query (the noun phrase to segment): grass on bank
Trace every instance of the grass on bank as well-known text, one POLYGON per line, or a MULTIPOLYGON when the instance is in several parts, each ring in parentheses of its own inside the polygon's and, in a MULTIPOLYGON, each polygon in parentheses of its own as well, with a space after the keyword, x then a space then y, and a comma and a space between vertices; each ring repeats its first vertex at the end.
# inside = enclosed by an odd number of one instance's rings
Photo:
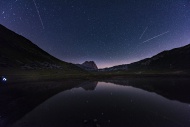
POLYGON ((163 77, 161 76, 168 77, 190 77, 190 70, 180 70, 182 71, 176 70, 150 70, 146 71, 144 70, 123 71, 103 72, 82 72, 77 71, 77 72, 70 70, 72 71, 66 71, 58 69, 54 69, 38 70, 32 70, 10 69, 5 70, 5 69, 0 71, 0 76, 5 76, 8 80, 6 81, 10 83, 13 82, 18 82, 37 81, 44 81, 44 80, 48 81, 57 80, 61 80, 65 79, 68 80, 79 79, 83 80, 96 79, 100 79, 111 78, 120 76, 121 77, 163 77))

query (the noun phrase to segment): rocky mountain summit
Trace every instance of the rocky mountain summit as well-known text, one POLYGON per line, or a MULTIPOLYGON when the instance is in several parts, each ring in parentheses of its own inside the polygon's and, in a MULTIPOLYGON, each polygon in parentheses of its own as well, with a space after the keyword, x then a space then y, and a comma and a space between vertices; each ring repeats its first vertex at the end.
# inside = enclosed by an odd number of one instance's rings
POLYGON ((78 64, 76 65, 83 69, 91 71, 94 70, 98 70, 98 68, 95 62, 93 61, 85 61, 85 62, 81 64, 78 64))

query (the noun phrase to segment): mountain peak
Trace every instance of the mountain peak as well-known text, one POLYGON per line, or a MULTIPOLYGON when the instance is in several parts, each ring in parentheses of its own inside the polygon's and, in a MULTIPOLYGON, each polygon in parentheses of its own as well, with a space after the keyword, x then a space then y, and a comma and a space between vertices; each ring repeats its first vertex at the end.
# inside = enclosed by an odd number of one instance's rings
POLYGON ((86 62, 82 63, 82 65, 88 68, 90 68, 94 70, 97 70, 98 68, 94 61, 84 61, 86 62))

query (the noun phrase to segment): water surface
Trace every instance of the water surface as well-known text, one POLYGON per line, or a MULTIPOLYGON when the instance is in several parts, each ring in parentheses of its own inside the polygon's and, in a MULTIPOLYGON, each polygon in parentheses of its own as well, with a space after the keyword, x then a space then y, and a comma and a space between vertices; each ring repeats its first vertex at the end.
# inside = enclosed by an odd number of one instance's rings
POLYGON ((180 88, 188 91, 187 87, 188 83, 184 78, 181 83, 177 80, 160 80, 156 79, 154 80, 134 79, 126 80, 120 79, 115 80, 111 80, 95 82, 87 82, 83 83, 72 89, 61 92, 53 96, 42 103, 35 108, 13 124, 12 127, 65 127, 107 127, 134 127, 138 126, 147 127, 190 127, 190 104, 184 100, 184 96, 188 98, 189 96, 186 92, 180 93, 180 88), (175 93, 176 89, 178 89, 179 93, 175 93), (172 90, 168 90, 169 87, 172 90), (181 97, 182 99, 177 98, 181 97))

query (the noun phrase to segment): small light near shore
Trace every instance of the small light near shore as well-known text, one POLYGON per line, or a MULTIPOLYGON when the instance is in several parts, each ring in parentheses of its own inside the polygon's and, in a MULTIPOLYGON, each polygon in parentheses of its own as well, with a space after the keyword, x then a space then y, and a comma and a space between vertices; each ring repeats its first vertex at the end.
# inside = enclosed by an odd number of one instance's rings
POLYGON ((2 82, 6 82, 7 81, 7 77, 6 79, 3 75, 1 78, 2 82))
POLYGON ((7 81, 7 79, 5 78, 3 78, 3 81, 7 81))

